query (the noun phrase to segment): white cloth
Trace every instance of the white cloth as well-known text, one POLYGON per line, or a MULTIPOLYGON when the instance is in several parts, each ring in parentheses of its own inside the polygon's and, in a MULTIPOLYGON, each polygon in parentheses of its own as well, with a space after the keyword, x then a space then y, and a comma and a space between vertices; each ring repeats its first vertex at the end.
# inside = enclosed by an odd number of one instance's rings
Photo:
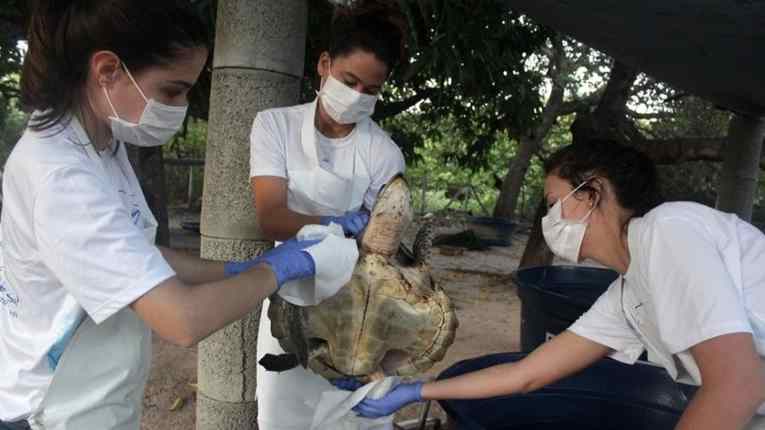
MULTIPOLYGON (((384 133, 370 120, 356 126, 346 141, 332 148, 334 155, 328 162, 321 159, 322 138, 314 126, 315 101, 310 104, 261 112, 255 119, 251 139, 251 175, 256 176, 276 176, 288 178, 287 206, 290 210, 304 214, 326 216, 343 214, 350 210, 358 210, 362 205, 373 208, 379 189, 398 173, 403 173, 403 158, 400 152, 384 133)), ((322 377, 300 366, 285 372, 270 372, 259 366, 257 372, 258 425, 261 430, 304 430, 310 427, 320 398, 327 391, 337 390, 322 377)), ((271 323, 268 317, 269 300, 264 300, 260 321, 257 350, 258 361, 266 354, 283 354, 284 350, 271 333, 271 323)))
POLYGON ((315 225, 308 225, 303 227, 296 236, 298 240, 322 240, 318 244, 308 247, 305 251, 313 258, 316 269, 316 276, 312 278, 285 283, 278 292, 279 296, 291 303, 298 306, 313 306, 334 295, 351 279, 359 254, 357 242, 351 238, 345 238, 342 227, 332 222, 329 226, 315 225))
MULTIPOLYGON (((628 226, 628 243, 631 260, 626 275, 618 278, 584 315, 569 328, 572 332, 614 349, 613 358, 632 364, 645 348, 649 360, 664 367, 674 379, 697 385, 702 383, 699 369, 690 351, 691 347, 714 337, 734 333, 752 333, 759 355, 765 358, 765 234, 735 216, 696 203, 677 202, 664 204, 648 213, 645 217, 633 219, 628 226)), ((759 412, 765 413, 764 405, 759 412)))
MULTIPOLYGON (((2 217, 2 281, 0 291, 0 421, 15 421, 40 413, 54 375, 67 358, 59 356, 74 337, 83 336, 78 327, 101 324, 119 314, 131 303, 174 273, 153 243, 156 221, 147 206, 123 146, 114 155, 111 150, 97 154, 77 120, 73 119, 67 126, 43 132, 26 131, 9 158, 3 180, 4 207, 2 217)), ((144 335, 149 332, 140 323, 130 327, 135 339, 122 338, 113 330, 110 335, 121 342, 106 342, 110 355, 100 352, 89 357, 70 396, 73 403, 83 399, 78 396, 92 396, 97 374, 107 365, 115 378, 144 378, 143 369, 149 367, 144 335), (135 358, 135 368, 126 367, 117 358, 135 358)), ((125 404, 131 397, 123 394, 121 406, 137 426, 141 405, 125 404)), ((102 395, 121 389, 113 378, 113 386, 100 386, 102 395)), ((142 393, 143 387, 140 380, 135 388, 142 393)))
POLYGON ((333 390, 323 393, 317 407, 310 430, 382 430, 392 428, 393 416, 382 417, 377 419, 369 419, 357 416, 351 409, 366 398, 377 399, 382 398, 398 385, 400 381, 398 377, 388 377, 380 380, 371 382, 353 392, 333 390))
MULTIPOLYGON (((351 207, 363 206, 372 209, 378 192, 394 175, 404 172, 405 166, 403 155, 398 147, 383 130, 372 121, 366 121, 369 125, 369 139, 357 140, 358 126, 346 137, 338 139, 330 139, 316 132, 316 148, 320 165, 325 170, 342 175, 346 166, 352 166, 354 158, 358 158, 357 170, 368 174, 369 182, 362 195, 363 200, 354 201, 351 207)), ((304 153, 301 142, 302 125, 305 115, 316 103, 310 103, 284 108, 271 109, 260 112, 255 118, 250 137, 250 176, 274 176, 291 180, 291 175, 287 160, 299 157, 304 153)), ((310 215, 334 215, 327 213, 314 213, 310 215)))

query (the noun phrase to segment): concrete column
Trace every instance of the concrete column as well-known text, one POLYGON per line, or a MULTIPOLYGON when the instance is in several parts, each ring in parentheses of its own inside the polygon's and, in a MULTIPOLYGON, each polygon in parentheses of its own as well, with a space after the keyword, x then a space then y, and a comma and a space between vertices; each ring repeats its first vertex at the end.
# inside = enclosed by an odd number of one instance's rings
POLYGON ((731 120, 729 127, 728 140, 725 147, 723 164, 717 200, 717 208, 723 211, 734 213, 744 220, 751 221, 753 206, 760 173, 759 167, 765 133, 765 119, 739 115, 735 115, 731 120))
MULTIPOLYGON (((203 258, 222 261, 251 259, 272 245, 263 239, 257 223, 249 185, 249 136, 253 120, 257 112, 268 108, 295 104, 298 100, 303 69, 307 20, 307 2, 303 0, 220 0, 218 4, 215 51, 212 80, 201 224, 201 254, 203 258)), ((255 400, 256 376, 256 344, 260 309, 255 309, 249 316, 217 332, 198 346, 198 378, 197 430, 233 429, 255 429, 257 412, 255 400)))

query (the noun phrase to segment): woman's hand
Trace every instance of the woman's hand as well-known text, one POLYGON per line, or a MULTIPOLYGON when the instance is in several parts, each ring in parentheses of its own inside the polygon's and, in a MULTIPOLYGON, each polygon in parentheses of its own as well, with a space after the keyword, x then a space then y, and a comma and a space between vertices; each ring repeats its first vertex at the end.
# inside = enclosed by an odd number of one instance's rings
POLYGON ((361 416, 368 418, 378 418, 391 415, 400 409, 412 403, 418 402, 422 400, 422 382, 415 383, 405 383, 397 385, 394 389, 381 398, 377 399, 366 398, 352 409, 361 416))
POLYGON ((299 241, 295 239, 291 239, 253 259, 241 262, 229 262, 225 264, 224 269, 226 277, 234 276, 260 264, 267 264, 274 273, 279 289, 285 282, 311 277, 315 275, 315 264, 311 256, 303 250, 319 242, 318 240, 313 240, 299 241))
MULTIPOLYGON (((400 409, 408 405, 423 400, 421 395, 423 383, 417 382, 415 383, 404 383, 398 385, 384 396, 378 399, 366 398, 352 409, 361 416, 367 418, 378 418, 391 415, 400 409)), ((364 385, 352 377, 330 381, 338 388, 350 391, 355 391, 364 385)))
POLYGON ((343 229, 346 235, 356 237, 366 228, 370 218, 370 214, 365 210, 349 212, 342 216, 327 216, 321 217, 320 223, 323 225, 328 225, 333 222, 340 225, 343 229))

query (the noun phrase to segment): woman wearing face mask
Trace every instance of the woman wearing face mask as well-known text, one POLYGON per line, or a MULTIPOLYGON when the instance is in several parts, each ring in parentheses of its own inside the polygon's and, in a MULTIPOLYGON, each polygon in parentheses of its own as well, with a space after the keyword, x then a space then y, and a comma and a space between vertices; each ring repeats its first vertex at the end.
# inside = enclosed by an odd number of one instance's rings
POLYGON ((206 27, 183 0, 48 0, 35 3, 21 80, 22 103, 33 112, 27 129, 9 157, 3 179, 2 248, 0 298, 0 429, 139 429, 144 384, 148 375, 152 329, 172 343, 189 346, 248 313, 287 281, 313 276, 318 264, 302 249, 313 243, 289 241, 257 259, 236 263, 211 262, 153 246, 156 225, 126 154, 125 145, 151 146, 164 144, 180 128, 186 112, 187 94, 197 79, 208 56, 206 27))
MULTIPOLYGON (((378 192, 386 182, 405 168, 403 156, 391 139, 370 118, 383 85, 400 58, 402 49, 402 31, 395 21, 395 11, 375 2, 359 1, 352 8, 338 7, 332 22, 329 49, 320 56, 317 67, 321 83, 316 99, 307 104, 260 112, 255 119, 251 135, 251 174, 255 205, 260 225, 267 237, 278 241, 293 236, 305 225, 337 223, 350 236, 357 236, 365 227, 378 192)), ((317 403, 321 392, 334 389, 324 379, 300 367, 281 373, 268 371, 259 365, 257 392, 260 428, 264 430, 281 429, 305 429, 310 427, 314 411, 310 405, 317 403)), ((262 314, 258 340, 258 356, 284 353, 278 342, 272 337, 265 304, 262 314)))
MULTIPOLYGON (((651 161, 636 150, 609 141, 568 146, 552 156, 546 163, 545 197, 550 210, 542 222, 545 239, 555 255, 576 262, 588 258, 617 271, 621 275, 587 312, 566 331, 543 345, 520 362, 500 365, 439 382, 403 384, 381 400, 365 400, 356 408, 363 416, 387 416, 406 404, 425 399, 470 399, 529 392, 566 377, 607 356, 633 364, 645 349, 649 360, 665 368, 673 379, 701 386, 679 421, 677 429, 765 429, 765 322, 765 236, 758 229, 736 217, 696 203, 682 202, 659 204, 656 170, 651 161)), ((337 383, 347 388, 353 381, 341 381, 337 383)))

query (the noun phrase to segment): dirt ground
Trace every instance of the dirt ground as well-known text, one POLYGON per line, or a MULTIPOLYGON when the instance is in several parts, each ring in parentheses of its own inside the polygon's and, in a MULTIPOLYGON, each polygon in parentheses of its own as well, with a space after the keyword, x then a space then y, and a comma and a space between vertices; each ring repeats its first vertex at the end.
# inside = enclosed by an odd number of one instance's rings
MULTIPOLYGON (((512 271, 516 269, 527 239, 525 231, 515 233, 511 247, 494 247, 484 251, 465 251, 460 255, 454 255, 453 248, 437 248, 433 254, 434 274, 455 305, 460 324, 456 339, 443 361, 423 376, 431 379, 454 363, 467 358, 498 352, 516 351, 520 349, 520 302, 510 278, 512 271)), ((196 378, 197 353, 195 348, 182 348, 166 343, 155 335, 152 372, 146 389, 142 430, 194 429, 196 407, 194 385, 196 378)), ((174 211, 171 215, 172 247, 199 251, 199 239, 197 235, 180 228, 180 222, 197 220, 197 215, 183 211, 174 211)), ((398 422, 420 417, 422 405, 415 405, 400 411, 397 417, 398 422)), ((460 232, 465 226, 458 221, 439 222, 438 234, 460 232)), ((445 419, 443 411, 435 404, 429 415, 445 419)))

